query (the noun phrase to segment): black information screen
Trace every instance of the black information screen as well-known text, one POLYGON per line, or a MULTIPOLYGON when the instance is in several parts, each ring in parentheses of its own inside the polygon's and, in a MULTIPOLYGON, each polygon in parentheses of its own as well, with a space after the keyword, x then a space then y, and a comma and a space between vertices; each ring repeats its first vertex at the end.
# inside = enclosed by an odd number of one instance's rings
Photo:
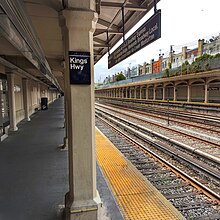
POLYGON ((152 16, 140 27, 112 53, 110 55, 108 58, 108 68, 110 68, 117 64, 128 57, 145 47, 161 37, 161 10, 159 10, 152 16))

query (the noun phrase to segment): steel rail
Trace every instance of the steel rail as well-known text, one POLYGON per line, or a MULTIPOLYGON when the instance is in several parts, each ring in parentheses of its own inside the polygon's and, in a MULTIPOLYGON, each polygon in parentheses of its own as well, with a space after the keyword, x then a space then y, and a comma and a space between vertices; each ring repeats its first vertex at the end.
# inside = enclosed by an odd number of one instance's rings
MULTIPOLYGON (((123 113, 119 111, 114 109, 110 109, 110 111, 112 111, 128 116, 140 121, 151 124, 155 126, 157 126, 163 129, 168 130, 174 133, 180 134, 184 136, 190 137, 192 139, 196 139, 200 141, 200 142, 204 142, 204 143, 212 145, 217 148, 220 148, 219 144, 217 144, 211 141, 202 139, 203 138, 196 137, 192 135, 179 131, 176 130, 169 127, 165 127, 164 125, 149 121, 145 119, 135 116, 132 115, 128 113, 124 113, 123 111, 123 113)), ((148 129, 142 126, 141 128, 147 131, 150 129, 148 129)), ((156 134, 157 136, 161 136, 161 134, 157 133, 156 134)), ((152 132, 150 133, 154 133, 155 132, 150 130, 152 132)), ((109 108, 105 106, 106 107, 101 107, 104 108, 109 108)), ((194 150, 197 148, 191 148, 194 150)), ((171 138, 168 139, 172 140, 171 138)), ((176 142, 175 139, 174 141, 176 142)), ((220 162, 220 159, 219 160, 220 162)))
MULTIPOLYGON (((188 118, 193 119, 202 120, 204 122, 216 123, 213 125, 217 125, 215 126, 220 127, 220 122, 219 117, 214 117, 214 116, 195 113, 190 112, 190 113, 182 111, 177 111, 173 109, 172 108, 172 112, 170 108, 170 115, 178 116, 182 118, 185 117, 190 117, 188 118)), ((167 114, 167 109, 163 107, 160 106, 161 109, 156 109, 148 106, 147 107, 145 103, 144 109, 146 112, 146 108, 149 111, 157 113, 160 113, 167 114)), ((133 107, 138 108, 140 108, 140 106, 128 106, 129 108, 133 107)), ((142 104, 143 103, 139 103, 137 104, 142 104)), ((117 106, 119 105, 117 102, 117 106)), ((170 106, 171 107, 172 107, 171 103, 170 106)), ((122 103, 119 104, 122 105, 122 103)), ((138 103, 134 103, 136 104, 138 103)))
MULTIPOLYGON (((151 138, 144 134, 139 131, 137 131, 133 128, 131 128, 128 126, 112 118, 113 119, 110 119, 110 124, 108 120, 102 118, 100 115, 96 114, 96 116, 106 124, 115 130, 131 142, 138 146, 141 149, 145 151, 151 155, 172 170, 176 174, 181 176, 184 180, 189 182, 195 187, 200 190, 206 195, 214 201, 220 203, 220 195, 215 192, 197 180, 192 177, 191 178, 188 174, 176 167, 165 159, 142 144, 135 140, 127 134, 126 134, 118 128, 120 124, 120 127, 124 127, 124 130, 129 131, 134 135, 141 138, 141 140, 145 141, 146 142, 152 146, 157 147, 157 149, 161 148, 162 146, 161 145, 157 143, 151 138), (116 126, 112 125, 112 124, 116 123, 117 125, 116 126)), ((180 157, 179 156, 175 154, 176 157, 180 157)), ((203 172, 208 172, 204 170, 203 170, 203 172)), ((220 178, 220 176, 217 177, 220 178)), ((200 168, 202 171, 201 167, 200 168)))
MULTIPOLYGON (((202 126, 198 125, 192 124, 185 122, 187 120, 185 119, 184 118, 185 121, 180 121, 170 118, 170 122, 176 123, 188 126, 192 126, 196 128, 198 128, 204 130, 208 130, 204 127, 204 123, 202 123, 202 126)), ((155 113, 146 113, 146 111, 140 111, 143 110, 147 110, 144 108, 140 109, 140 110, 130 108, 129 107, 129 111, 141 114, 147 116, 152 116, 152 114, 157 114, 155 113)), ((158 117, 163 120, 167 120, 167 117, 164 115, 166 114, 158 116, 158 113, 157 116, 158 117)), ((217 133, 217 134, 220 133, 220 130, 218 131, 211 128, 207 129, 212 132, 217 133)), ((118 109, 127 110, 128 108, 128 107, 121 106, 117 106, 118 109)), ((210 126, 214 126, 218 128, 220 128, 220 126, 212 125, 207 125, 210 126)), ((104 107, 107 107, 105 106, 101 105, 97 103, 96 104, 96 105, 104 107)), ((108 104, 106 105, 109 106, 114 106, 116 105, 108 104)), ((184 120, 182 119, 178 118, 180 119, 178 120, 184 120)), ((198 122, 196 123, 200 123, 202 122, 198 122)))

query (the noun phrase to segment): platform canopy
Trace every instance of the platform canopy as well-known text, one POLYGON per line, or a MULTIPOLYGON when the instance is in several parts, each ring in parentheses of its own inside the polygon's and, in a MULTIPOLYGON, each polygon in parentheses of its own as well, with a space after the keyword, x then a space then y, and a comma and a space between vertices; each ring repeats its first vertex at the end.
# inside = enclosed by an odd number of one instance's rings
MULTIPOLYGON (((10 71, 14 70, 21 75, 44 83, 51 87, 55 87, 62 91, 64 87, 63 76, 65 67, 63 42, 59 20, 59 14, 63 9, 74 10, 78 9, 72 8, 70 2, 75 0, 8 0, 6 1, 0 1, 0 63, 7 67, 10 71)), ((126 33, 147 13, 154 7, 154 0, 96 0, 96 10, 99 15, 94 36, 94 62, 97 63, 123 36, 123 32, 126 33)))

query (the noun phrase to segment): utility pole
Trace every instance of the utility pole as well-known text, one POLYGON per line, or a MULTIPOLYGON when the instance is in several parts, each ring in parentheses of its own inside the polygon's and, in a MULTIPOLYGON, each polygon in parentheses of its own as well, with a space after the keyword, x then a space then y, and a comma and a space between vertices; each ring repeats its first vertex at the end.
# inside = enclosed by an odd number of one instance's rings
POLYGON ((170 45, 170 55, 171 63, 170 61, 171 65, 171 69, 172 69, 172 65, 173 57, 173 53, 176 51, 173 50, 173 46, 175 45, 170 45))
POLYGON ((162 68, 163 60, 164 52, 163 54, 161 49, 159 49, 160 53, 159 53, 160 67, 160 72, 162 72, 162 71, 163 66, 162 68))
POLYGON ((182 64, 183 66, 182 59, 182 54, 181 57, 181 77, 182 75, 182 64))

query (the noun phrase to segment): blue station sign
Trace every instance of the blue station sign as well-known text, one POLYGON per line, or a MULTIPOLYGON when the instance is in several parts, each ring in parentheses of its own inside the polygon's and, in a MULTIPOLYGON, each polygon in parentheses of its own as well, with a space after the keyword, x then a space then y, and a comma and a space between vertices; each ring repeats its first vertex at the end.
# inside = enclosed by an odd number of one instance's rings
POLYGON ((85 84, 90 85, 91 83, 91 79, 90 60, 90 52, 89 52, 70 51, 69 52, 69 64, 70 80, 70 84, 85 84))

